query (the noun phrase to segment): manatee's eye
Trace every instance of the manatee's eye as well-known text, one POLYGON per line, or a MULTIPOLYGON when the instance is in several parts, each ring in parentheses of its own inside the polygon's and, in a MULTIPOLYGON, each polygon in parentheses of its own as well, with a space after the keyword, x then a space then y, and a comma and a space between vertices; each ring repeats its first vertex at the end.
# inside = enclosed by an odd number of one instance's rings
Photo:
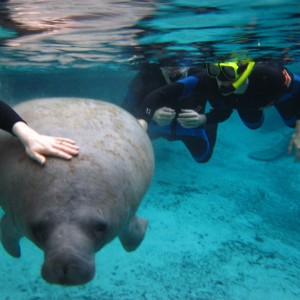
POLYGON ((97 240, 102 240, 105 234, 106 234, 107 228, 107 223, 102 220, 99 220, 98 218, 94 220, 89 220, 89 223, 87 228, 89 233, 90 234, 97 240))
POLYGON ((49 227, 47 223, 45 222, 37 222, 31 224, 30 227, 31 232, 34 239, 37 243, 42 244, 45 242, 48 232, 49 227))
POLYGON ((99 221, 94 224, 93 225, 93 229, 94 233, 98 236, 98 235, 102 235, 106 230, 107 226, 107 224, 101 221, 99 221))

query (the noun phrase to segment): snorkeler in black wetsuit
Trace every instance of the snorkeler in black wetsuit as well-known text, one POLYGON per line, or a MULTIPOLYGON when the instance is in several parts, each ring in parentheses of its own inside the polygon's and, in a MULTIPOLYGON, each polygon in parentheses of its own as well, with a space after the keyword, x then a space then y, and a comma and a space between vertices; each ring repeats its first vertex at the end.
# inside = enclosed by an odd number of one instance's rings
MULTIPOLYGON (((273 104, 280 114, 287 126, 296 128, 289 147, 289 153, 294 146, 296 149, 296 158, 300 161, 300 76, 292 73, 278 64, 254 62, 227 62, 216 64, 207 64, 207 72, 202 72, 161 88, 149 94, 144 100, 139 113, 139 118, 149 122, 153 116, 156 109, 163 105, 169 106, 173 108, 178 101, 184 101, 184 96, 199 92, 206 94, 208 99, 213 103, 213 108, 207 113, 199 115, 198 122, 198 127, 205 124, 218 123, 227 120, 235 108, 246 126, 252 129, 257 129, 263 124, 264 118, 263 109, 273 104)), ((179 113, 177 121, 182 122, 183 117, 179 113)))
MULTIPOLYGON (((215 143, 217 131, 217 123, 208 124, 200 128, 191 128, 187 129, 180 126, 175 119, 168 122, 160 122, 159 118, 163 118, 164 113, 169 109, 162 105, 157 108, 158 119, 154 117, 150 122, 148 128, 149 137, 153 139, 162 137, 170 141, 180 140, 184 143, 196 162, 203 163, 208 161, 211 157, 215 143)), ((144 99, 152 91, 168 84, 199 72, 200 68, 174 67, 161 67, 155 64, 144 63, 140 68, 139 72, 133 79, 129 86, 127 94, 122 104, 122 107, 137 117, 144 99)), ((192 109, 200 113, 204 113, 207 101, 203 94, 198 93, 194 93, 187 97, 181 102, 176 101, 176 110, 178 113, 182 109, 192 109)))
POLYGON ((74 140, 61 137, 56 137, 41 135, 28 126, 24 120, 9 106, 0 100, 0 129, 4 130, 18 137, 21 142, 24 146, 28 155, 34 160, 43 165, 46 163, 46 156, 54 156, 65 159, 70 159, 74 156, 78 155, 79 149, 74 140))

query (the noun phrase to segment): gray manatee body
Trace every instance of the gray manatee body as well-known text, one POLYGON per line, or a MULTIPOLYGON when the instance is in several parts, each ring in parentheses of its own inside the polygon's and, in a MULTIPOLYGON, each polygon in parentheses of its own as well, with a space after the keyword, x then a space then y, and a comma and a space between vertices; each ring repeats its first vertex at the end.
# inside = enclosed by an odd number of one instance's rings
POLYGON ((33 128, 44 134, 69 137, 75 140, 80 148, 80 155, 69 161, 49 157, 46 167, 42 167, 29 158, 18 140, 5 132, 0 132, 0 203, 5 213, 1 221, 1 241, 7 252, 16 258, 21 256, 19 241, 23 235, 44 251, 44 262, 41 273, 43 278, 50 283, 66 285, 77 285, 86 283, 93 278, 95 271, 95 253, 117 236, 126 250, 131 251, 137 248, 143 239, 147 225, 147 221, 137 216, 136 211, 151 182, 154 166, 153 150, 149 138, 136 119, 122 109, 110 103, 95 100, 71 98, 52 98, 28 101, 18 105, 14 108, 28 123, 33 128))

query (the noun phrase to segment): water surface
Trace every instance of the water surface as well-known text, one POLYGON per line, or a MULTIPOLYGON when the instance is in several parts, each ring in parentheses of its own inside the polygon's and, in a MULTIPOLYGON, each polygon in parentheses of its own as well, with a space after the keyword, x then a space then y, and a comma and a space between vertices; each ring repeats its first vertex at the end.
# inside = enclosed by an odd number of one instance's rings
POLYGON ((147 60, 155 61, 166 56, 171 56, 183 63, 188 64, 223 58, 244 58, 283 59, 287 62, 296 61, 299 55, 299 23, 300 5, 298 0, 239 1, 233 0, 225 1, 155 1, 151 0, 141 1, 99 1, 91 0, 83 1, 25 1, 11 0, 0 2, 0 17, 0 61, 2 65, 51 67, 55 66, 66 67, 88 67, 93 64, 106 63, 117 64, 126 62, 132 55, 143 55, 147 60))

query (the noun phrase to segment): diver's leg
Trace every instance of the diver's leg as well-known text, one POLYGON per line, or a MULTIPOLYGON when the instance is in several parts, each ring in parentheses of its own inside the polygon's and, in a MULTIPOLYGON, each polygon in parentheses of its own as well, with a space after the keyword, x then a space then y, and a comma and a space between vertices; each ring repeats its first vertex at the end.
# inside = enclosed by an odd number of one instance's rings
POLYGON ((297 109, 296 105, 295 96, 293 96, 283 101, 279 101, 279 102, 275 104, 275 107, 279 113, 285 124, 289 127, 294 128, 296 123, 296 113, 297 109))
POLYGON ((181 139, 193 157, 196 162, 200 163, 204 163, 208 161, 211 157, 212 154, 212 150, 210 146, 209 141, 204 139, 200 137, 182 137, 181 139))
POLYGON ((243 110, 239 109, 238 112, 239 115, 244 124, 250 129, 257 129, 261 127, 264 121, 264 115, 262 110, 243 110))
POLYGON ((204 130, 208 139, 210 147, 210 158, 212 155, 213 151, 216 141, 217 135, 218 123, 214 123, 210 124, 206 124, 204 127, 204 130))

